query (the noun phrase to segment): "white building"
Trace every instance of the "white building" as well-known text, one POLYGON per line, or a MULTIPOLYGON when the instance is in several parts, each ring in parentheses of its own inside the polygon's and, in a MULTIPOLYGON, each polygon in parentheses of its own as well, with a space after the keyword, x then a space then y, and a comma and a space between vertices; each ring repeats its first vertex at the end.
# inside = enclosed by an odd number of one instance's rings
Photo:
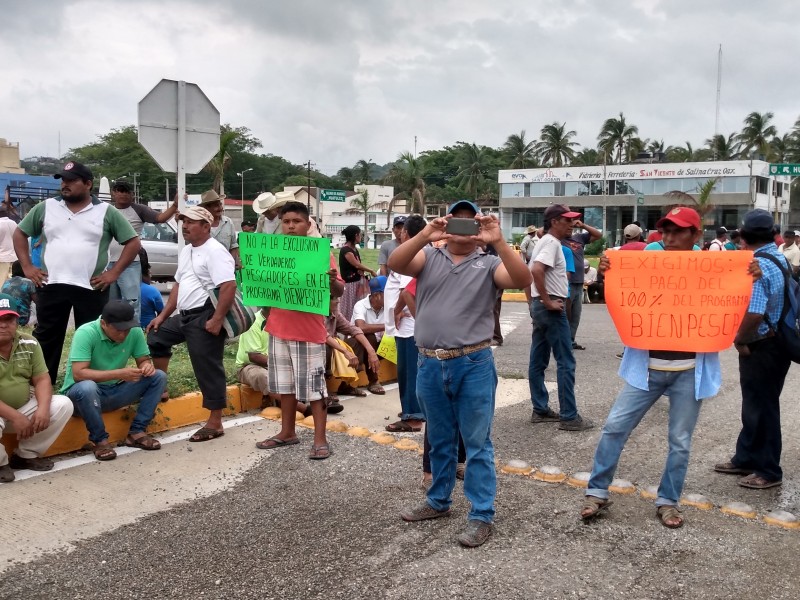
POLYGON ((710 197, 714 207, 704 218, 704 227, 709 232, 722 225, 733 230, 740 226, 745 213, 753 208, 762 208, 772 213, 779 225, 788 226, 790 177, 770 175, 770 164, 763 161, 742 160, 693 163, 637 163, 621 165, 504 170, 499 171, 501 227, 509 240, 513 234, 524 233, 528 225, 542 225, 544 210, 552 203, 565 204, 583 213, 584 222, 601 229, 612 244, 620 239, 625 225, 638 220, 644 229, 653 230, 666 207, 683 202, 664 195, 672 191, 680 191, 694 196, 708 179, 719 178, 710 197))

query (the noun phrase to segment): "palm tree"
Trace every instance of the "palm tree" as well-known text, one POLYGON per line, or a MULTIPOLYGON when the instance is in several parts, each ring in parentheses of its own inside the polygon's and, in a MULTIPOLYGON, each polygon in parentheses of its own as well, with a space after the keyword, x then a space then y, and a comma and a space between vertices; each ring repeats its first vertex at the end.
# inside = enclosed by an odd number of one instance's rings
POLYGON ((222 130, 220 137, 219 151, 204 168, 214 176, 212 187, 219 195, 224 195, 224 172, 230 165, 231 157, 229 153, 233 143, 241 136, 240 132, 233 130, 222 130))
POLYGON ((410 202, 409 212, 418 212, 424 216, 426 208, 425 198, 426 186, 424 179, 426 168, 424 157, 415 157, 412 153, 405 151, 400 154, 384 180, 386 184, 394 186, 399 191, 390 202, 390 209, 396 201, 404 197, 410 198, 410 202))
POLYGON ((638 137, 632 137, 628 139, 625 149, 625 162, 632 162, 639 154, 644 152, 647 150, 647 146, 651 143, 649 138, 642 139, 638 137))
POLYGON ((473 199, 477 200, 479 188, 487 176, 489 169, 488 155, 485 151, 485 147, 480 147, 473 143, 471 144, 462 144, 459 153, 459 170, 453 180, 473 199))
POLYGON ((654 154, 657 153, 665 153, 665 144, 663 140, 656 140, 650 141, 647 145, 646 150, 654 154))
POLYGON ((667 158, 668 162, 688 162, 693 160, 695 156, 695 153, 691 143, 686 140, 685 146, 671 147, 667 154, 667 158))
POLYGON ((605 121, 598 136, 598 149, 605 150, 612 154, 616 151, 616 160, 617 164, 621 164, 623 150, 626 142, 638 134, 638 128, 634 125, 628 125, 622 112, 619 112, 619 118, 610 118, 605 121))
POLYGON ((362 159, 357 161, 352 170, 352 174, 356 181, 366 185, 371 182, 371 169, 376 166, 371 160, 366 160, 362 159))
POLYGON ((736 133, 732 133, 726 137, 722 134, 717 134, 711 138, 707 139, 705 142, 712 154, 713 160, 719 160, 726 161, 735 159, 737 155, 738 145, 736 133))
POLYGON ((676 190, 665 193, 664 196, 677 201, 678 205, 687 204, 694 208, 702 218, 712 210, 714 209, 714 205, 710 200, 710 196, 714 188, 721 178, 716 178, 708 179, 705 183, 701 184, 695 196, 683 191, 676 190))
POLYGON ((791 133, 787 133, 782 136, 775 136, 770 143, 770 152, 768 156, 768 160, 773 163, 782 163, 791 162, 789 157, 793 149, 794 141, 791 133))
POLYGON ((744 119, 744 127, 736 139, 739 143, 742 156, 749 157, 752 151, 762 154, 766 156, 769 150, 769 143, 771 138, 777 135, 777 130, 775 126, 770 124, 770 122, 774 116, 773 112, 760 113, 753 111, 744 119))
POLYGON ((537 165, 535 154, 535 149, 536 143, 532 141, 528 142, 525 138, 527 131, 523 130, 518 134, 513 134, 508 137, 503 147, 503 151, 509 160, 508 169, 521 169, 533 167, 537 165))
POLYGON ((364 214, 363 242, 365 249, 367 246, 367 242, 369 238, 368 231, 368 211, 381 207, 378 205, 385 205, 386 202, 370 203, 369 192, 366 186, 356 186, 362 188, 356 191, 361 192, 350 199, 350 208, 346 209, 346 214, 364 214))
POLYGON ((576 134, 575 130, 565 131, 566 123, 559 124, 557 121, 553 123, 545 126, 541 129, 540 140, 536 145, 536 154, 544 163, 554 167, 561 167, 569 163, 574 159, 575 153, 574 147, 579 145, 571 140, 576 134))
POLYGON ((583 148, 575 154, 571 164, 579 166, 591 166, 601 164, 601 154, 596 149, 590 148, 583 148))

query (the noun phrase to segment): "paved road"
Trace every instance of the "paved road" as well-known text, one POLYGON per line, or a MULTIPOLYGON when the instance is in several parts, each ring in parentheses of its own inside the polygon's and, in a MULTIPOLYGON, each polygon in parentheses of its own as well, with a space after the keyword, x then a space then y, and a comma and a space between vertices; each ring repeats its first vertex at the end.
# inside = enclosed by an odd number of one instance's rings
MULTIPOLYGON (((480 550, 462 550, 453 539, 464 523, 467 507, 458 484, 452 518, 410 526, 397 519, 398 509, 421 498, 419 456, 342 434, 331 434, 335 456, 319 463, 304 458, 312 436, 303 430, 301 445, 270 453, 258 453, 251 442, 277 431, 276 423, 261 421, 230 429, 225 437, 201 446, 179 441, 156 453, 137 452, 105 465, 95 463, 0 487, 4 545, 18 547, 21 538, 38 540, 36 531, 55 521, 76 543, 71 552, 56 551, 20 566, 9 563, 0 578, 0 598, 415 598, 796 598, 800 531, 788 531, 710 511, 686 509, 687 526, 674 532, 658 524, 652 504, 638 496, 618 496, 609 515, 588 527, 575 518, 581 492, 569 487, 505 475, 499 477, 497 535, 480 550)), ((523 304, 503 307, 508 341, 495 352, 499 370, 505 375, 494 428, 498 460, 523 459, 534 465, 556 465, 569 472, 589 469, 599 432, 566 433, 549 424, 531 426, 525 380, 530 329, 523 304)), ((734 500, 750 502, 760 513, 779 508, 800 514, 797 409, 784 397, 784 488, 758 492, 737 488, 734 478, 712 473, 710 465, 729 456, 738 428, 738 392, 735 354, 723 354, 724 388, 718 397, 706 403, 698 425, 686 492, 701 492, 720 505, 734 500)), ((603 305, 587 306, 579 338, 588 348, 579 354, 577 392, 582 413, 602 422, 620 385, 616 373, 619 344, 603 305)), ((664 460, 666 403, 661 401, 630 438, 618 474, 642 486, 657 483, 664 460)), ((361 402, 385 403, 368 415, 350 400, 342 416, 353 425, 360 415, 375 428, 395 412, 391 394, 361 402)), ((786 389, 796 388, 799 374, 793 368, 786 389)))

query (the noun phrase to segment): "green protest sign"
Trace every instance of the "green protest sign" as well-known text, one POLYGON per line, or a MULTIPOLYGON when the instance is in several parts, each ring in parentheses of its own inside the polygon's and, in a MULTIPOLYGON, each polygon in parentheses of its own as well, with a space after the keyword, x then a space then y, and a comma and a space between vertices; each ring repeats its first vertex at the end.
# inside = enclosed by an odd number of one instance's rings
POLYGON ((270 235, 259 233, 239 233, 239 250, 242 264, 241 277, 241 287, 243 300, 246 305, 275 307, 324 315, 329 315, 329 294, 330 244, 326 238, 315 238, 302 236, 270 235))

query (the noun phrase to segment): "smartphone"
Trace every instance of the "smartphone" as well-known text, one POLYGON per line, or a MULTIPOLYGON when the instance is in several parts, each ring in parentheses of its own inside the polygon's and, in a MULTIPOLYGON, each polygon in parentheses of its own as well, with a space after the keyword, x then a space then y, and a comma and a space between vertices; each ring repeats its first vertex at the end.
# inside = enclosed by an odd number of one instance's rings
POLYGON ((446 233, 456 235, 470 236, 478 234, 479 229, 479 225, 476 220, 467 218, 450 218, 447 222, 446 233))

